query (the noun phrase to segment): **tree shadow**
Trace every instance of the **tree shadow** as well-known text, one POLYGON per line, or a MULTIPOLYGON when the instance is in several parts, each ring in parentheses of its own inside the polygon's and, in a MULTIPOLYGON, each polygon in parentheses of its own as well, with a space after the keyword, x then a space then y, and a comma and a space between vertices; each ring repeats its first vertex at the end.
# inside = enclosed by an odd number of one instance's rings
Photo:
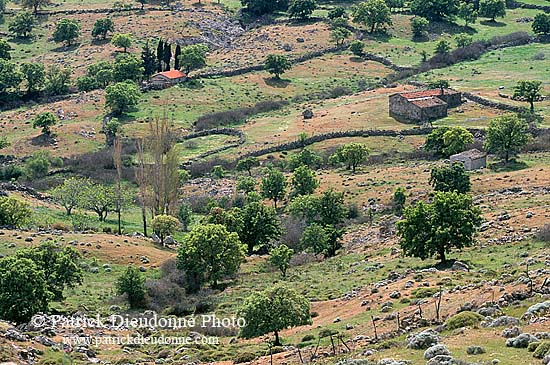
POLYGON ((107 44, 111 41, 107 38, 105 39, 101 39, 93 38, 91 42, 92 45, 102 46, 107 44))
POLYGON ((277 88, 286 88, 291 82, 290 80, 286 79, 279 79, 272 77, 265 77, 264 80, 265 83, 269 86, 277 88))
POLYGON ((489 165, 489 169, 495 172, 509 172, 521 170, 527 168, 528 168, 528 166, 525 162, 521 161, 514 160, 510 160, 507 164, 503 161, 502 161, 495 163, 489 165))
POLYGON ((392 37, 392 35, 385 31, 376 31, 372 33, 367 33, 367 37, 368 39, 380 42, 389 42, 389 41, 392 37))
POLYGON ((73 51, 77 49, 80 45, 80 43, 76 43, 68 46, 66 45, 62 45, 51 50, 54 52, 64 52, 73 51))
POLYGON ((453 35, 457 34, 466 33, 471 35, 477 33, 477 30, 469 26, 463 26, 451 21, 445 20, 438 21, 430 21, 427 31, 431 34, 440 34, 447 33, 453 35))
POLYGON ((413 42, 418 43, 423 43, 428 42, 430 41, 429 37, 425 34, 419 36, 413 35, 412 40, 413 42))
POLYGON ((505 27, 506 25, 506 23, 497 21, 495 20, 484 20, 479 22, 481 23, 480 24, 487 26, 494 27, 505 27))
POLYGON ((363 58, 359 56, 353 55, 354 56, 350 56, 349 61, 350 59, 350 62, 358 63, 362 63, 366 61, 363 58))
POLYGON ((40 134, 40 135, 34 137, 30 139, 31 145, 36 146, 45 147, 53 145, 55 141, 54 135, 52 134, 48 135, 44 134, 40 134))
POLYGON ((32 36, 26 37, 17 37, 17 36, 9 38, 8 41, 15 44, 20 45, 27 45, 32 44, 35 40, 36 37, 31 35, 32 36))

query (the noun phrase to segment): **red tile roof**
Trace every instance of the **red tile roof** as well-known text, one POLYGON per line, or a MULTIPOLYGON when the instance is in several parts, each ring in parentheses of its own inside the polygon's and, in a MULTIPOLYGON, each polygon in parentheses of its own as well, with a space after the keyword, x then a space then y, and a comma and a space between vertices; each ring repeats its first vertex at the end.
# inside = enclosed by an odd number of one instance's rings
MULTIPOLYGON (((436 96, 441 95, 441 89, 437 88, 439 89, 431 89, 427 90, 417 91, 402 93, 400 95, 409 100, 421 98, 432 97, 436 96)), ((448 89, 444 89, 444 94, 449 95, 456 94, 457 92, 458 91, 448 89)))
POLYGON ((170 79, 174 79, 181 78, 186 76, 186 74, 178 70, 171 70, 169 71, 161 72, 158 74, 170 79))

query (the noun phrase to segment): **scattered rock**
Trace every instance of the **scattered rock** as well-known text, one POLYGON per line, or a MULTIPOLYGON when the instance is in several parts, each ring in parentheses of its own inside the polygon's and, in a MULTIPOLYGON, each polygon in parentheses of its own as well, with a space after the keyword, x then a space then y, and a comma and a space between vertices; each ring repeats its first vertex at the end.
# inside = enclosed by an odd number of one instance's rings
POLYGON ((447 347, 442 344, 438 344, 428 348, 424 353, 424 357, 427 361, 439 355, 446 355, 450 356, 451 354, 447 347))

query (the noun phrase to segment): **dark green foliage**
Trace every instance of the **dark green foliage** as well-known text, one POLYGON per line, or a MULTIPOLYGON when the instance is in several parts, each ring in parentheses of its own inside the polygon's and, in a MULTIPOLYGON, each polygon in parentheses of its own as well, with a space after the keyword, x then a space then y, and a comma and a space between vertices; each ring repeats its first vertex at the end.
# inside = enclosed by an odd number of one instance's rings
POLYGON ((339 18, 348 18, 348 16, 346 12, 346 9, 342 6, 337 6, 330 10, 329 11, 327 17, 332 20, 339 18))
POLYGON ((465 193, 469 192, 471 187, 470 178, 467 172, 466 172, 462 163, 455 163, 450 166, 446 166, 433 168, 431 172, 430 183, 435 191, 445 191, 443 192, 455 191, 459 193, 465 193))
POLYGON ((479 5, 479 15, 483 17, 490 18, 493 22, 497 16, 503 18, 506 14, 506 5, 504 0, 480 0, 479 5))
POLYGON ((515 157, 520 151, 522 147, 526 144, 529 139, 527 123, 516 116, 502 116, 491 121, 487 130, 485 142, 485 149, 489 152, 497 155, 507 163, 511 157, 515 157))
POLYGON ((106 88, 105 101, 106 106, 116 115, 120 115, 138 103, 141 93, 137 85, 131 82, 120 82, 113 85, 110 85, 106 88))
POLYGON ((33 128, 40 128, 42 129, 42 133, 46 135, 50 135, 51 133, 50 127, 54 126, 58 121, 58 119, 53 113, 49 112, 45 112, 38 114, 33 120, 33 128))
POLYGON ((275 79, 280 79, 280 76, 286 71, 290 69, 292 65, 288 59, 285 55, 275 54, 271 54, 267 56, 265 63, 265 69, 275 77, 275 79))
POLYGON ((414 16, 410 21, 411 27, 413 34, 414 37, 420 37, 424 35, 429 25, 429 21, 425 18, 420 16, 414 16))
POLYGON ((390 9, 384 0, 367 0, 352 7, 352 17, 354 23, 365 25, 369 28, 369 32, 372 33, 377 30, 382 30, 387 26, 391 26, 392 22, 390 9))
POLYGON ((70 19, 63 19, 56 23, 56 27, 54 31, 53 36, 54 41, 59 43, 64 41, 69 47, 73 41, 79 37, 80 33, 80 26, 78 22, 74 20, 70 19))
POLYGON ((39 312, 46 312, 51 295, 48 291, 44 274, 32 260, 10 256, 0 260, 0 317, 5 320, 13 321, 17 323, 21 323, 30 320, 33 315, 39 312))
POLYGON ((133 266, 128 266, 124 273, 118 278, 115 284, 116 290, 118 295, 122 295, 126 294, 128 302, 131 308, 143 308, 145 305, 146 295, 145 280, 137 267, 133 266))
POLYGON ((215 287, 219 281, 228 276, 232 276, 236 274, 245 257, 245 246, 241 244, 238 234, 234 232, 229 232, 222 224, 208 224, 196 226, 180 245, 177 258, 178 268, 183 269, 187 277, 188 289, 193 292, 199 289, 203 283, 210 283, 215 287))
POLYGON ((412 0, 410 3, 410 7, 413 14, 432 20, 440 20, 446 18, 451 18, 457 14, 458 10, 459 0, 412 0))
POLYGON ((236 169, 239 171, 244 171, 248 172, 249 176, 252 176, 252 168, 256 167, 260 165, 258 158, 254 157, 248 157, 242 159, 237 162, 236 169))
POLYGON ((256 292, 249 296, 245 301, 238 315, 246 320, 246 325, 241 328, 240 336, 246 338, 258 337, 274 331, 275 337, 274 346, 281 346, 279 335, 279 331, 289 328, 311 323, 310 308, 309 302, 306 298, 295 291, 282 285, 277 285, 262 292, 256 292))
POLYGON ((532 28, 533 32, 537 34, 546 35, 550 34, 550 14, 540 13, 536 15, 532 24, 532 28))
POLYGON ((246 223, 240 236, 242 242, 247 245, 248 253, 251 254, 255 247, 261 247, 269 243, 270 241, 279 237, 281 233, 280 223, 274 208, 265 206, 259 202, 251 202, 243 210, 243 219, 246 223))
POLYGON ((473 135, 465 129, 461 127, 439 127, 431 132, 426 138, 424 146, 425 150, 433 152, 437 155, 445 157, 464 151, 466 149, 467 145, 473 143, 473 135))
POLYGON ((107 35, 107 33, 112 32, 114 32, 114 24, 111 18, 101 18, 96 21, 92 30, 92 37, 96 38, 101 37, 102 39, 106 39, 107 35))
POLYGON ((290 18, 295 18, 303 20, 309 18, 314 11, 317 7, 317 4, 315 0, 293 0, 290 5, 288 11, 290 18))
POLYGON ((280 270, 283 277, 286 277, 286 272, 290 265, 290 260, 295 252, 284 244, 282 244, 272 249, 269 253, 269 263, 280 270))
POLYGON ((150 46, 148 42, 142 47, 141 58, 144 69, 144 76, 149 77, 155 73, 157 69, 157 65, 158 61, 155 56, 153 50, 150 46))
POLYGON ((112 73, 114 81, 119 82, 128 81, 126 80, 139 81, 142 79, 144 72, 144 68, 142 60, 137 56, 133 54, 122 53, 117 56, 113 65, 112 73))
POLYGON ((47 288, 53 295, 53 300, 61 300, 63 297, 63 290, 66 288, 74 288, 77 284, 82 284, 83 276, 82 270, 80 264, 81 257, 80 253, 70 246, 63 247, 55 243, 49 241, 35 247, 27 248, 17 251, 16 256, 22 258, 26 258, 31 260, 36 264, 38 268, 44 272, 47 288))
POLYGON ((306 166, 299 166, 294 172, 291 179, 292 192, 291 193, 292 196, 307 195, 312 194, 319 185, 319 182, 315 175, 315 172, 310 169, 306 166))
POLYGON ((27 95, 41 90, 45 83, 46 74, 44 65, 40 63, 23 63, 20 67, 21 72, 27 84, 27 95))
POLYGON ((261 182, 261 193, 262 197, 268 199, 273 200, 275 209, 277 207, 277 202, 283 199, 286 195, 286 186, 287 184, 285 176, 278 170, 274 168, 267 168, 264 172, 264 176, 261 182))
POLYGON ((15 228, 20 228, 30 221, 31 216, 32 212, 28 203, 20 200, 13 197, 8 197, 4 196, 0 198, 0 226, 5 226, 15 228))
POLYGON ((20 38, 26 38, 30 37, 34 28, 36 21, 33 15, 29 12, 23 11, 24 12, 19 12, 13 16, 11 20, 8 25, 8 30, 15 35, 20 38))
POLYGON ((70 85, 72 71, 67 68, 63 68, 56 65, 53 65, 48 67, 46 74, 45 87, 45 92, 49 95, 63 95, 68 93, 70 85))
POLYGON ((436 192, 432 203, 419 202, 413 206, 407 207, 404 212, 404 219, 396 224, 397 232, 401 239, 400 245, 406 255, 426 259, 437 254, 442 263, 446 260, 446 253, 453 248, 461 249, 472 245, 477 228, 481 222, 481 212, 479 208, 473 205, 471 196, 454 192, 436 192))
POLYGON ((270 13, 277 11, 283 11, 287 10, 289 4, 287 0, 241 0, 244 10, 248 12, 258 16, 270 13))
POLYGON ((446 329, 451 330, 458 329, 458 328, 475 326, 485 319, 485 317, 477 313, 469 311, 463 311, 453 316, 446 321, 446 329))
POLYGON ((289 159, 288 166, 292 171, 301 166, 304 165, 312 169, 318 169, 321 165, 323 161, 321 156, 307 148, 303 148, 299 153, 291 155, 289 159))
POLYGON ((406 198, 405 189, 402 187, 398 187, 395 191, 393 197, 393 207, 396 214, 401 215, 405 206, 406 198))
POLYGON ((527 101, 530 105, 530 112, 534 114, 534 102, 542 99, 542 82, 534 80, 520 80, 517 84, 514 89, 514 97, 521 100, 527 101))

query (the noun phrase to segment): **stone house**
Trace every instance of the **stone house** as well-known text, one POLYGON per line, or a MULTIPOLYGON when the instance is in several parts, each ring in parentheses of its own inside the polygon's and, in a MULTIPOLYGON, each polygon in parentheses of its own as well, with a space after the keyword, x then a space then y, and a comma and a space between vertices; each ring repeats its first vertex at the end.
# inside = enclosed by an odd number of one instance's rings
POLYGON ((467 171, 475 170, 486 167, 486 160, 487 154, 476 149, 472 149, 467 151, 466 151, 450 156, 450 160, 451 164, 457 162, 462 163, 467 171))
POLYGON ((420 123, 446 117, 448 108, 456 107, 461 104, 461 93, 451 89, 431 89, 425 90, 392 94, 389 97, 389 112, 390 116, 401 122, 408 123, 420 123))
POLYGON ((185 81, 187 78, 186 74, 178 70, 167 71, 158 73, 152 76, 150 80, 150 84, 155 88, 164 88, 169 87, 181 82, 185 81))

